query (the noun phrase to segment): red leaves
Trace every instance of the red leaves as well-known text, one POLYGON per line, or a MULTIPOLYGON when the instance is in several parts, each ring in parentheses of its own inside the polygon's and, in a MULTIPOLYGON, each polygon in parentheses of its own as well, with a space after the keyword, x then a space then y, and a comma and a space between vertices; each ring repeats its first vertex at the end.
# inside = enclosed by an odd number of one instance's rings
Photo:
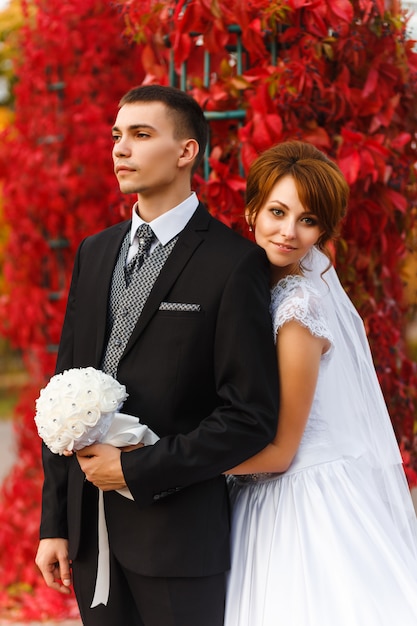
POLYGON ((206 201, 212 209, 212 214, 230 227, 242 231, 244 223, 243 217, 244 211, 243 198, 243 194, 245 187, 245 182, 241 176, 233 174, 230 170, 230 166, 220 161, 221 155, 220 149, 215 149, 209 159, 211 170, 210 178, 206 187, 206 201))
POLYGON ((329 26, 336 31, 340 30, 341 21, 347 24, 351 23, 354 15, 353 8, 350 0, 291 0, 288 5, 293 8, 298 19, 299 26, 304 28, 310 33, 321 39, 327 38, 329 33, 329 26))
POLYGON ((364 181, 365 188, 369 188, 370 184, 379 181, 386 183, 389 177, 390 170, 386 161, 390 154, 389 149, 384 146, 384 137, 381 135, 376 135, 372 138, 361 133, 353 131, 346 127, 341 130, 341 136, 342 142, 338 152, 338 163, 350 185, 354 185, 360 179, 364 181))
POLYGON ((354 11, 352 3, 350 0, 330 0, 328 3, 328 7, 329 13, 333 15, 336 19, 339 18, 345 22, 350 24, 354 18, 354 11))
POLYGON ((411 453, 410 449, 408 449, 405 441, 402 441, 400 447, 400 449, 404 467, 405 473, 409 487, 412 488, 417 487, 417 472, 415 469, 416 461, 413 457, 411 453))
POLYGON ((250 121, 239 131, 239 138, 243 146, 245 146, 245 151, 242 155, 242 159, 245 169, 249 168, 252 158, 249 162, 246 159, 248 155, 248 144, 251 144, 253 153, 259 153, 275 143, 279 142, 282 138, 283 124, 280 116, 274 109, 273 101, 268 96, 266 87, 259 89, 257 94, 249 100, 249 104, 250 108, 248 114, 250 121))
POLYGON ((3 486, 0 503, 0 612, 2 616, 19 619, 47 619, 78 615, 74 602, 47 590, 34 563, 34 553, 37 545, 42 475, 40 460, 40 441, 33 424, 34 399, 55 368, 55 347, 59 342, 74 253, 81 238, 121 219, 118 208, 120 197, 112 169, 110 129, 120 95, 144 76, 144 69, 138 64, 139 50, 120 36, 124 26, 115 4, 97 0, 39 1, 36 14, 23 28, 16 91, 16 121, 12 132, 4 133, 0 147, 3 210, 2 217, 9 226, 7 239, 1 252, 4 282, 0 296, 0 330, 23 355, 33 387, 29 398, 23 398, 19 409, 18 438, 19 461, 3 486))
POLYGON ((376 88, 378 83, 379 73, 377 67, 371 67, 369 72, 364 86, 362 90, 362 98, 366 98, 374 92, 376 88))

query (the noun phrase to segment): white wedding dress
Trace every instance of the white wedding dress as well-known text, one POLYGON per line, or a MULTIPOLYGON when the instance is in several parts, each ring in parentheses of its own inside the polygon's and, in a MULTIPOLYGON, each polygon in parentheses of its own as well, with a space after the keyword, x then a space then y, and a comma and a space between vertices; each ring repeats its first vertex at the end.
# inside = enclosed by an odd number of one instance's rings
MULTIPOLYGON (((329 390, 328 373, 338 346, 329 327, 322 305, 322 298, 308 277, 291 276, 279 281, 272 291, 272 313, 275 331, 288 320, 296 319, 315 335, 329 338, 332 347, 322 357, 315 398, 299 449, 288 471, 283 474, 258 474, 229 478, 232 513, 232 563, 228 584, 225 626, 417 626, 417 572, 416 527, 410 494, 402 494, 407 510, 397 515, 394 505, 381 497, 381 471, 370 466, 365 454, 350 454, 334 443, 331 422, 338 415, 337 402, 329 417, 325 395, 329 390)), ((400 489, 408 491, 400 464, 400 489)), ((340 409, 350 400, 340 397, 340 409)), ((347 390, 350 395, 360 393, 353 388, 347 390)))

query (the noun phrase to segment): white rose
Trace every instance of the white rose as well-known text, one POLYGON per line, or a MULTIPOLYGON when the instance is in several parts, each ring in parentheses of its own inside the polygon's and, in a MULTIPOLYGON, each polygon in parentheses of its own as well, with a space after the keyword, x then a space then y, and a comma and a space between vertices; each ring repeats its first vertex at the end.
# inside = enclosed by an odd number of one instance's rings
POLYGON ((125 398, 118 393, 115 395, 114 390, 108 389, 103 391, 100 397, 99 404, 100 410, 105 413, 117 411, 120 407, 122 403, 125 398))
POLYGON ((73 445, 73 440, 70 434, 66 431, 62 431, 55 437, 50 441, 45 441, 46 444, 50 449, 53 453, 57 453, 62 455, 66 449, 71 450, 73 445))
POLYGON ((68 436, 71 436, 74 440, 78 439, 85 433, 86 429, 86 425, 82 421, 74 419, 70 422, 68 422, 65 429, 65 433, 68 433, 68 436))
POLYGON ((74 450, 79 450, 85 447, 93 444, 102 440, 107 433, 110 427, 113 416, 112 412, 107 414, 103 414, 97 424, 93 426, 88 428, 81 436, 74 441, 74 450))

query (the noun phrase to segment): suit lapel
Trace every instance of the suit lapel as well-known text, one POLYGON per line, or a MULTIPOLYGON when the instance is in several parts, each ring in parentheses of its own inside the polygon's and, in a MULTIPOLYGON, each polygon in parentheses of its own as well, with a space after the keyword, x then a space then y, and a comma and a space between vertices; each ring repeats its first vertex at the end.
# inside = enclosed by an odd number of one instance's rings
POLYGON ((126 355, 138 339, 149 322, 158 310, 161 303, 176 281, 178 277, 187 263, 204 239, 204 231, 208 230, 209 224, 211 217, 204 207, 200 204, 192 217, 180 235, 178 240, 160 273, 156 281, 140 316, 137 324, 128 342, 122 358, 126 355))

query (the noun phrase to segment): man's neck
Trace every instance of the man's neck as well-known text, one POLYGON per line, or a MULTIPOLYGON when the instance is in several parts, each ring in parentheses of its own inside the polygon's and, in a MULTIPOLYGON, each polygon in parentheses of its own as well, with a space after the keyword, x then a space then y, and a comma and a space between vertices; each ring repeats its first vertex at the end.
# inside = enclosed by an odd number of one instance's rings
POLYGON ((149 223, 161 215, 169 211, 183 202, 190 196, 192 192, 190 187, 186 189, 183 189, 176 193, 162 193, 159 195, 155 195, 149 196, 145 193, 137 193, 138 202, 136 210, 140 216, 145 222, 149 223))

